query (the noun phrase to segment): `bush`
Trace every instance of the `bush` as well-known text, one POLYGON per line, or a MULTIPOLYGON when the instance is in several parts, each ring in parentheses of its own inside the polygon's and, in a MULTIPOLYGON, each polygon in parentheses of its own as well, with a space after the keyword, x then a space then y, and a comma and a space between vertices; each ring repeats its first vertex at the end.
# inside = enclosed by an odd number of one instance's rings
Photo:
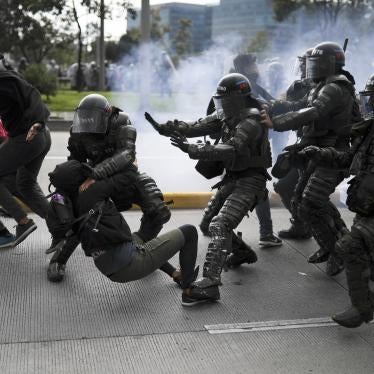
POLYGON ((30 64, 26 69, 23 74, 23 75, 26 80, 40 91, 40 93, 46 95, 48 101, 49 96, 55 96, 57 89, 57 78, 55 74, 48 71, 45 65, 41 64, 30 64))

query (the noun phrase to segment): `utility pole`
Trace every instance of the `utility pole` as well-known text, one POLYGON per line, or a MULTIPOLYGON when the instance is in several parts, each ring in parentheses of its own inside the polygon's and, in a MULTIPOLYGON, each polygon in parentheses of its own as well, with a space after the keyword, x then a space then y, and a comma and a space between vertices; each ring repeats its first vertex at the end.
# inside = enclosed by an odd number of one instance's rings
POLYGON ((150 83, 151 79, 150 46, 150 4, 149 0, 142 0, 141 13, 141 43, 140 56, 141 60, 140 62, 142 78, 140 80, 140 110, 145 110, 149 105, 150 83))
POLYGON ((104 91, 105 89, 105 52, 104 31, 105 9, 105 7, 104 0, 100 0, 100 23, 99 50, 99 67, 100 65, 99 74, 99 90, 104 91))

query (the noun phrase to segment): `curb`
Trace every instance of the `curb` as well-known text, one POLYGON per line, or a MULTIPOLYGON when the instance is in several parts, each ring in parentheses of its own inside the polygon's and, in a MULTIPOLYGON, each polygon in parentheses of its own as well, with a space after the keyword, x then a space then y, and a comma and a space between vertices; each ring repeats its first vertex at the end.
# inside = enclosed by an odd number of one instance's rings
MULTIPOLYGON (((164 196, 164 200, 169 203, 170 201, 169 207, 172 209, 204 209, 208 204, 210 200, 214 193, 212 192, 167 192, 163 194, 164 196)), ((278 194, 270 191, 269 195, 270 207, 273 208, 285 208, 278 194)), ((331 195, 331 202, 339 208, 346 206, 340 202, 340 196, 339 191, 331 195)), ((21 201, 15 197, 17 201, 28 213, 32 212, 30 208, 25 204, 21 201)), ((133 205, 132 209, 136 210, 140 209, 138 205, 133 205)))

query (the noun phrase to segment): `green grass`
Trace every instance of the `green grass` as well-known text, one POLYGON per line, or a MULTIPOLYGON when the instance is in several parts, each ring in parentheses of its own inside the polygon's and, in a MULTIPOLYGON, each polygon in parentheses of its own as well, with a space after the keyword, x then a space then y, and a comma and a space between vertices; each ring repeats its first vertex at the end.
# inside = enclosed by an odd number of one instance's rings
MULTIPOLYGON (((102 92, 99 91, 95 92, 86 91, 82 92, 67 90, 58 90, 56 96, 50 96, 48 101, 43 94, 43 99, 47 105, 50 111, 57 112, 73 112, 83 97, 92 93, 96 93, 104 95, 113 104, 128 112, 135 111, 139 108, 139 94, 135 93, 109 92, 108 91, 102 92)), ((175 107, 175 97, 167 98, 163 98, 158 95, 151 95, 150 100, 150 105, 154 110, 163 111, 173 111, 175 107)))

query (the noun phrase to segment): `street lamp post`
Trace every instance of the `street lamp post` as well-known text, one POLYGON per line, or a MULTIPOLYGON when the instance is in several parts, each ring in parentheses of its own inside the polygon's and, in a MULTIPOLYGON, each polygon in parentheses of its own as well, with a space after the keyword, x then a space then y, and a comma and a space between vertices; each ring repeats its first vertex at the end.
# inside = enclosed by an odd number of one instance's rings
POLYGON ((151 71, 150 56, 150 44, 149 46, 150 38, 150 4, 149 0, 142 0, 141 15, 141 48, 140 59, 141 57, 140 65, 141 69, 140 74, 141 74, 140 85, 140 110, 146 109, 149 105, 150 82, 151 78, 150 69, 151 71))
POLYGON ((100 5, 100 22, 99 51, 99 67, 100 65, 99 74, 99 90, 103 91, 105 88, 105 52, 104 31, 105 9, 105 7, 104 0, 101 0, 100 5))

